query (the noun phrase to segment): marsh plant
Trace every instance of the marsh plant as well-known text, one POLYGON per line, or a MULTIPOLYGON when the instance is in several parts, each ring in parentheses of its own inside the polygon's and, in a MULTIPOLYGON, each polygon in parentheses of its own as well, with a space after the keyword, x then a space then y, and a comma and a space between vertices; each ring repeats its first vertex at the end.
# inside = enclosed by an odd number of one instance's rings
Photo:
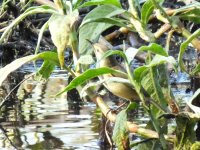
MULTIPOLYGON (((30 55, 17 59, 0 69, 0 86, 10 73, 26 63, 40 59, 43 59, 43 65, 38 69, 36 69, 36 75, 42 78, 48 79, 55 68, 57 66, 66 71, 75 78, 54 97, 77 87, 82 88, 82 93, 85 91, 90 98, 101 110, 108 120, 115 123, 112 137, 107 137, 111 146, 115 145, 120 150, 133 148, 140 149, 200 149, 200 144, 197 138, 198 133, 195 133, 200 116, 199 106, 195 106, 193 102, 200 92, 198 88, 186 105, 190 107, 191 111, 187 111, 179 106, 172 91, 169 80, 169 65, 176 72, 180 71, 185 72, 192 77, 198 77, 200 69, 199 61, 197 57, 195 66, 188 70, 184 63, 183 58, 188 46, 193 47, 198 57, 200 49, 200 39, 199 41, 200 30, 198 25, 200 22, 200 2, 193 1, 189 4, 185 2, 186 5, 180 5, 177 1, 177 7, 168 8, 167 1, 163 0, 129 0, 125 3, 118 0, 74 0, 70 1, 64 0, 54 0, 54 2, 47 0, 37 0, 33 1, 19 1, 24 5, 20 15, 7 26, 1 36, 0 40, 0 44, 6 42, 11 31, 15 29, 27 16, 44 13, 51 15, 49 19, 42 27, 38 35, 38 40, 34 55, 30 55), (117 96, 125 99, 128 103, 127 107, 120 108, 117 114, 109 108, 100 95, 93 88, 100 84, 104 85, 110 92, 117 96), (142 127, 138 124, 131 122, 128 113, 138 107, 142 107, 149 119, 146 127, 142 127), (43 52, 40 49, 40 42, 45 30, 50 30, 51 37, 56 49, 43 52), (174 41, 181 46, 177 51, 178 57, 169 56, 170 51, 173 47, 172 42, 176 36, 181 41, 174 41), (73 60, 68 67, 64 61, 65 55, 65 51, 72 51, 73 55, 73 60), (139 142, 131 141, 129 138, 130 131, 141 137, 139 142), (118 38, 121 34, 126 35, 132 35, 133 41, 129 43, 125 40, 118 38), (139 58, 142 59, 141 65, 133 68, 135 60, 139 58), (83 16, 79 13, 84 9, 91 10, 83 16), (115 58, 116 55, 121 57, 124 62, 118 62, 115 58), (98 76, 98 81, 88 82, 98 76), (172 130, 170 122, 174 122, 175 126, 172 130), (194 25, 193 31, 187 25, 194 25), (40 5, 30 6, 33 2, 40 5), (95 63, 96 68, 92 67, 95 63), (122 45, 116 48, 116 45, 122 45), (127 44, 130 44, 127 49, 127 44)), ((4 0, 1 7, 3 11, 8 1, 4 0)))

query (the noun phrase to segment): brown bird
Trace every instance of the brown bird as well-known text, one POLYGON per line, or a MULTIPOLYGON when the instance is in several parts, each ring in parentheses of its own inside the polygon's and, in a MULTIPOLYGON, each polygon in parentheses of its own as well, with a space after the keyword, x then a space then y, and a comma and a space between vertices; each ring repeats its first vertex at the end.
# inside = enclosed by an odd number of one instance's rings
MULTIPOLYGON (((97 60, 100 60, 97 67, 107 67, 124 72, 126 72, 125 68, 117 62, 117 60, 112 56, 107 57, 102 59, 102 57, 106 51, 112 49, 112 45, 106 41, 103 37, 100 37, 99 42, 94 44, 92 44, 95 50, 94 50, 97 60)), ((105 81, 104 84, 105 87, 111 92, 115 95, 117 96, 131 101, 135 100, 139 100, 139 97, 132 85, 128 83, 113 82, 105 81)), ((121 74, 105 74, 99 77, 100 80, 104 79, 108 79, 112 77, 119 77, 124 79, 128 79, 129 78, 125 75, 121 74)))

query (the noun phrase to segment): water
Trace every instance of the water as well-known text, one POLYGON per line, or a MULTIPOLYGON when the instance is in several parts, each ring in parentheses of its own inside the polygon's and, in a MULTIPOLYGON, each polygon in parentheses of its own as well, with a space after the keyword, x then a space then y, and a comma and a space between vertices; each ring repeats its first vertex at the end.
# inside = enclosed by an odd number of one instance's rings
MULTIPOLYGON (((18 101, 15 105, 7 106, 1 115, 0 122, 0 149, 4 150, 19 148, 17 149, 38 150, 47 150, 51 149, 62 150, 93 150, 100 149, 98 144, 99 134, 98 135, 100 119, 97 114, 96 105, 92 103, 83 103, 67 101, 67 95, 66 93, 57 98, 51 97, 54 95, 67 85, 67 72, 56 70, 48 81, 49 82, 36 82, 31 77, 21 85, 18 91, 18 101)), ((191 96, 193 92, 186 93, 185 91, 189 86, 189 77, 184 74, 177 74, 171 77, 171 82, 176 82, 175 86, 173 86, 173 91, 177 99, 181 101, 187 101, 191 96)), ((143 111, 139 111, 138 117, 134 119, 140 126, 145 127, 146 123, 148 120, 147 116, 143 114, 143 111)), ((29 72, 33 71, 33 66, 29 64, 21 69, 20 72, 29 72)))
MULTIPOLYGON (((18 90, 18 94, 19 99, 17 104, 7 107, 2 113, 0 120, 1 120, 0 139, 0 148, 5 150, 19 148, 17 149, 38 150, 60 149, 65 150, 78 150, 99 149, 98 142, 98 133, 99 119, 96 114, 96 105, 90 103, 68 102, 66 93, 56 98, 51 96, 54 95, 66 86, 67 81, 67 77, 66 72, 60 71, 55 71, 53 76, 46 82, 38 82, 34 81, 30 78, 22 84, 18 90)), ((22 71, 27 71, 25 66, 22 71)))

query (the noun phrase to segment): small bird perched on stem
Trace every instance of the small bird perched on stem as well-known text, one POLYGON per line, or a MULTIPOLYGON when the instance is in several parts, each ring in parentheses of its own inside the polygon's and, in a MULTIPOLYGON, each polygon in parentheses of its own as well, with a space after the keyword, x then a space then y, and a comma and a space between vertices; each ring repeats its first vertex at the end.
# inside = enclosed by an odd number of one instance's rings
MULTIPOLYGON (((107 58, 102 58, 105 52, 112 49, 112 45, 106 41, 103 37, 100 37, 99 42, 97 43, 92 43, 93 46, 95 50, 94 50, 97 60, 100 60, 97 67, 107 67, 124 72, 126 72, 125 68, 117 62, 117 61, 113 56, 105 57, 107 58)), ((140 100, 139 99, 139 97, 132 85, 128 83, 112 82, 106 81, 105 80, 104 85, 110 92, 119 97, 122 98, 132 101, 140 100)), ((124 79, 128 79, 128 77, 122 74, 118 74, 114 73, 115 74, 105 74, 99 77, 100 80, 104 79, 102 80, 108 79, 112 77, 119 77, 124 79)))

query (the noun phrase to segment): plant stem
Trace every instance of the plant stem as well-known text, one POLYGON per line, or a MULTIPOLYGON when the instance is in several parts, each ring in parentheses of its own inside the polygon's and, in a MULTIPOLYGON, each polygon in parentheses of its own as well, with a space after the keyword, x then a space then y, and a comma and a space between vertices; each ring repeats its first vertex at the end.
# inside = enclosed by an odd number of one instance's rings
POLYGON ((56 9, 57 9, 55 5, 52 1, 48 0, 33 0, 39 4, 46 5, 47 5, 56 9))
POLYGON ((136 19, 138 19, 138 15, 137 11, 135 7, 134 0, 128 0, 129 5, 129 9, 131 13, 134 17, 136 19))
POLYGON ((164 17, 168 20, 170 24, 172 24, 172 20, 171 19, 167 14, 164 9, 160 6, 158 2, 155 1, 157 0, 151 0, 152 4, 153 2, 154 7, 158 9, 159 11, 160 9, 160 11, 164 17))

